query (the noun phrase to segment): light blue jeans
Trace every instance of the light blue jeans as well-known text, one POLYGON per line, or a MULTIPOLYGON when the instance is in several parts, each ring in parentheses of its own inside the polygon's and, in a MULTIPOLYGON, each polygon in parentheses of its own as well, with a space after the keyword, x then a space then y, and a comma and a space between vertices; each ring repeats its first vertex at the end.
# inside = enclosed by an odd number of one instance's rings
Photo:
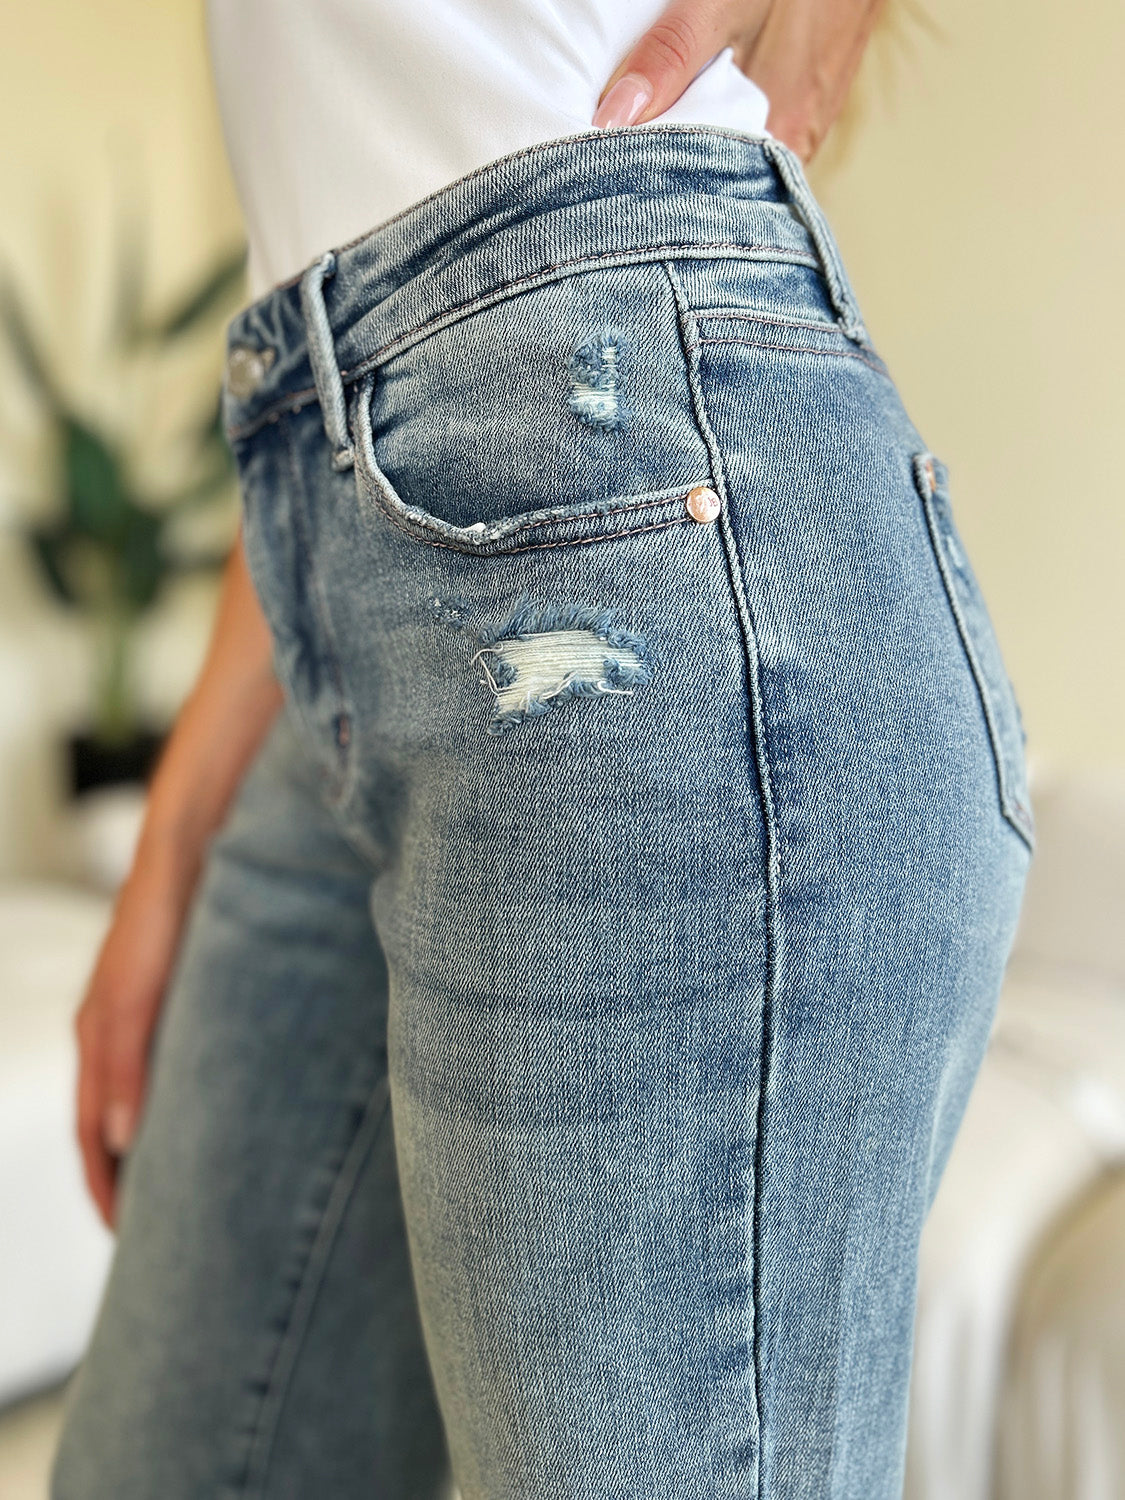
POLYGON ((157 1036, 148 1106, 125 1176, 118 1251, 96 1333, 73 1391, 54 1481, 54 1500, 434 1500, 453 1474, 464 1500, 891 1500, 900 1493, 918 1237, 983 1051, 1019 906, 1032 837, 1018 707, 951 513, 947 469, 916 432, 864 327, 834 242, 793 155, 775 142, 697 127, 652 127, 570 137, 491 164, 323 260, 240 315, 231 326, 226 415, 243 483, 246 553, 273 634, 287 705, 213 845, 157 1036))

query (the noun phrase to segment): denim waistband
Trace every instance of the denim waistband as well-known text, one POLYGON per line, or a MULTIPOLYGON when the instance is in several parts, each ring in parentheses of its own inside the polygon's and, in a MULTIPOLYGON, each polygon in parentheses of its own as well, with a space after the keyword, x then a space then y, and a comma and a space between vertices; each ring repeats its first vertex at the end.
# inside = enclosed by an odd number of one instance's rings
POLYGON ((350 244, 328 252, 301 276, 280 285, 238 314, 229 327, 224 407, 228 433, 241 437, 272 417, 320 399, 330 440, 347 463, 343 387, 439 327, 521 289, 558 278, 589 262, 609 265, 661 259, 738 257, 806 264, 821 270, 842 329, 853 340, 867 337, 834 241, 795 154, 777 140, 708 127, 667 125, 585 133, 538 145, 498 160, 440 190, 350 244))

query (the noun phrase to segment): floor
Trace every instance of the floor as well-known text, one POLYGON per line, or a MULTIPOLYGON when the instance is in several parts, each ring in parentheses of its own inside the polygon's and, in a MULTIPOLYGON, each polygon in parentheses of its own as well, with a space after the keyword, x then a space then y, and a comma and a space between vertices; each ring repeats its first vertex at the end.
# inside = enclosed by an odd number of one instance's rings
POLYGON ((61 1419, 62 1391, 52 1391, 0 1411, 0 1495, 5 1500, 47 1500, 49 1470, 61 1419))

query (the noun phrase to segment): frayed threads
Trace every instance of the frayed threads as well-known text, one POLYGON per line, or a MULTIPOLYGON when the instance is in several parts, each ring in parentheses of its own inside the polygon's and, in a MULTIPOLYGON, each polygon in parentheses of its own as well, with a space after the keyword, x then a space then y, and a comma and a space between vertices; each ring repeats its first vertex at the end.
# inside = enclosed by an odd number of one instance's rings
POLYGON ((629 695, 652 676, 644 638, 614 626, 614 611, 586 606, 546 606, 522 600, 504 626, 483 629, 478 637, 481 645, 471 660, 480 663, 486 684, 494 694, 494 714, 488 732, 501 735, 528 718, 538 717, 571 698, 629 695))
POLYGON ((616 331, 608 330, 589 340, 573 353, 569 362, 571 388, 568 405, 571 412, 580 420, 593 427, 611 430, 620 428, 626 424, 629 415, 623 403, 621 392, 621 340, 616 331))

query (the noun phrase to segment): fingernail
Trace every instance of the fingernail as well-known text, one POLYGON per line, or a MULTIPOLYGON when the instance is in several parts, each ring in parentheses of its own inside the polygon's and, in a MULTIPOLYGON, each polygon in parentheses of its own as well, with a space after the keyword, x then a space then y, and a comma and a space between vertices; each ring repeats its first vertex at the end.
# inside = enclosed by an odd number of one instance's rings
POLYGON ((131 1108, 123 1103, 114 1103, 107 1107, 104 1119, 104 1138, 111 1152, 118 1156, 125 1155, 131 1143, 133 1121, 131 1108))
POLYGON ((653 97, 653 86, 642 75, 625 74, 608 92, 597 109, 592 122, 595 127, 604 129, 631 125, 636 121, 653 97))

